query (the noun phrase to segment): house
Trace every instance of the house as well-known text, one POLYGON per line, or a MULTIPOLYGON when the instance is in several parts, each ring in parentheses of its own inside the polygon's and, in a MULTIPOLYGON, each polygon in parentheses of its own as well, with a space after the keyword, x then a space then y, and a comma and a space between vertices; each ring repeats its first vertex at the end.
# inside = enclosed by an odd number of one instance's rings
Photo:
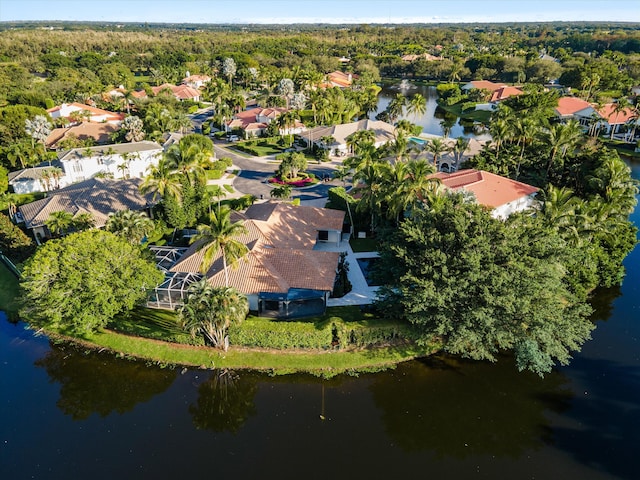
POLYGON ((117 132, 120 127, 113 123, 102 123, 84 122, 79 124, 63 128, 57 128, 53 129, 45 141, 46 148, 54 149, 58 148, 58 145, 65 140, 75 139, 81 142, 91 141, 96 144, 105 144, 111 142, 111 135, 117 132))
POLYGON ((456 191, 465 191, 473 194, 478 204, 488 207, 492 210, 492 217, 499 219, 505 219, 513 213, 537 207, 538 203, 535 196, 539 189, 530 185, 484 171, 472 169, 466 169, 451 173, 439 172, 430 176, 430 178, 438 178, 446 188, 456 191))
POLYGON ((117 179, 136 177, 142 178, 146 174, 149 167, 157 164, 163 152, 163 148, 157 142, 145 141, 106 145, 93 147, 72 149, 59 153, 58 158, 65 173, 64 178, 64 184, 67 185, 78 182, 97 175, 107 175, 117 179))
POLYGON ((321 88, 329 88, 333 87, 344 88, 348 88, 352 86, 353 80, 359 77, 350 73, 346 73, 339 71, 335 71, 327 74, 326 77, 326 81, 321 84, 321 88))
POLYGON ((139 190, 142 180, 138 178, 134 178, 118 181, 105 178, 92 178, 68 187, 49 193, 46 198, 20 206, 18 209, 24 220, 26 229, 32 230, 35 239, 39 243, 44 239, 50 237, 50 233, 46 227, 46 223, 52 213, 59 211, 65 211, 75 216, 84 213, 90 213, 95 222, 95 227, 100 228, 106 224, 110 213, 123 210, 146 211, 149 215, 152 204, 152 195, 140 195, 139 190))
MULTIPOLYGON (((234 115, 232 119, 226 123, 226 131, 238 130, 242 130, 244 138, 256 137, 265 133, 270 123, 275 120, 281 115, 289 111, 287 108, 279 107, 264 108, 260 107, 250 109, 240 112, 234 115)), ((280 135, 291 134, 297 134, 303 132, 306 128, 300 121, 296 120, 293 126, 287 129, 281 128, 280 135)))
POLYGON ((493 92, 508 85, 501 83, 495 83, 490 81, 484 80, 474 80, 462 86, 461 89, 463 91, 468 91, 474 89, 489 90, 487 91, 493 92))
POLYGON ((52 170, 53 166, 37 166, 8 173, 8 183, 12 188, 14 193, 19 194, 24 194, 38 192, 44 192, 50 189, 47 185, 48 181, 46 172, 52 170))
POLYGON ((194 89, 199 89, 211 81, 211 77, 206 75, 190 75, 188 71, 186 77, 182 79, 180 83, 184 85, 188 86, 194 89))
MULTIPOLYGON (((163 92, 166 92, 173 96, 180 101, 190 100, 195 102, 199 102, 201 98, 201 93, 199 90, 187 85, 175 85, 166 83, 159 86, 150 87, 151 90, 154 96, 156 96, 163 92)), ((147 92, 144 90, 137 90, 132 92, 132 96, 139 99, 147 97, 147 92)))
POLYGON ((495 104, 509 97, 514 96, 520 95, 524 93, 522 89, 518 87, 512 86, 502 86, 492 92, 489 102, 495 104))
POLYGON ((423 59, 429 62, 443 60, 443 57, 436 56, 428 53, 425 53, 420 55, 414 54, 402 55, 401 59, 406 62, 412 62, 416 61, 420 59, 423 59))
POLYGON ((308 130, 299 134, 300 137, 306 140, 308 146, 314 144, 321 148, 330 148, 334 154, 341 155, 348 154, 347 137, 357 131, 362 130, 372 130, 375 135, 375 146, 378 147, 386 143, 395 139, 395 127, 387 122, 367 119, 357 121, 345 124, 330 126, 326 127, 322 126, 308 130), (323 138, 333 137, 333 142, 329 145, 325 145, 323 138))
POLYGON ((46 110, 53 120, 64 118, 71 123, 81 123, 77 120, 79 117, 88 122, 99 123, 103 122, 115 124, 118 127, 124 118, 124 114, 111 112, 81 103, 76 102, 69 104, 63 103, 63 104, 46 110))
POLYGON ((595 111, 592 105, 588 102, 579 98, 570 96, 563 96, 558 99, 558 105, 555 109, 556 116, 562 121, 565 121, 571 119, 578 119, 584 126, 586 119, 591 119, 595 111))
MULTIPOLYGON (((333 289, 340 253, 313 249, 319 243, 334 243, 339 245, 345 215, 342 211, 272 202, 252 205, 244 214, 233 212, 232 221, 242 221, 248 232, 237 238, 250 250, 237 264, 235 269, 228 267, 229 285, 247 295, 250 309, 263 316, 287 318, 324 313, 327 299, 333 289)), ((197 249, 202 245, 195 243, 172 265, 167 265, 167 280, 157 288, 149 306, 172 307, 182 302, 187 287, 183 283, 198 280, 204 251, 197 249)), ((225 286, 225 274, 221 255, 217 253, 211 266, 204 275, 212 286, 218 287, 225 286)), ((165 251, 161 258, 167 258, 165 251)))
POLYGON ((614 134, 619 130, 620 126, 625 124, 633 119, 637 118, 637 113, 632 108, 628 107, 618 111, 617 109, 618 105, 615 103, 608 103, 596 109, 596 113, 600 117, 599 126, 601 127, 602 131, 608 134, 614 134))

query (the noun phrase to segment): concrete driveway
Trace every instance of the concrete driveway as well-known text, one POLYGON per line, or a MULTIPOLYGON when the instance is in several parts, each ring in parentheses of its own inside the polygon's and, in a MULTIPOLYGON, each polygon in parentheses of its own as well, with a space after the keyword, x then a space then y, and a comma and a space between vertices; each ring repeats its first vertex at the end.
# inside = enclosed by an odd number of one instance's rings
MULTIPOLYGON (((240 174, 233 180, 233 187, 242 194, 250 194, 266 200, 270 198, 270 193, 273 187, 267 182, 268 178, 274 174, 278 167, 273 156, 261 157, 248 157, 235 153, 232 148, 227 148, 227 142, 216 141, 214 146, 217 158, 227 157, 232 159, 234 165, 240 169, 240 174)), ((302 201, 317 201, 328 198, 328 190, 333 187, 342 185, 341 181, 331 178, 336 166, 328 162, 323 164, 310 164, 307 171, 320 179, 326 178, 328 181, 320 183, 314 186, 300 189, 294 188, 292 194, 292 198, 298 198, 302 201)))

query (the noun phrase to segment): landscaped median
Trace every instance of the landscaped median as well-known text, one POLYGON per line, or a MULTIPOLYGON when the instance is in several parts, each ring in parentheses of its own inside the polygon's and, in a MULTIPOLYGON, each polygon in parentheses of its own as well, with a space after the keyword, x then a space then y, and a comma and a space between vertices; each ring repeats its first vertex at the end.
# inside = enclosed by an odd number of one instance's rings
POLYGON ((303 372, 330 378, 338 374, 377 371, 392 367, 397 363, 429 355, 438 350, 438 345, 419 346, 410 340, 411 331, 407 325, 387 320, 373 318, 372 314, 361 312, 358 307, 334 307, 322 317, 295 321, 281 321, 251 316, 230 332, 232 344, 228 351, 185 343, 195 341, 177 328, 174 313, 169 311, 141 309, 114 323, 119 332, 109 329, 79 338, 69 337, 49 332, 52 337, 79 342, 100 349, 108 349, 120 355, 151 361, 165 365, 178 365, 210 368, 252 369, 277 374, 303 372))

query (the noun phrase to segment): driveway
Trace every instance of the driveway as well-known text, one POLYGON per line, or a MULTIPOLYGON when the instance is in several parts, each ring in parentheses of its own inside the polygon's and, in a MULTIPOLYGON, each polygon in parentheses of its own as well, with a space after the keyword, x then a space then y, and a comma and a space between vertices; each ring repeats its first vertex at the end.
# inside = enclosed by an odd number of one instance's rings
MULTIPOLYGON (((232 159, 234 165, 241 170, 238 176, 234 179, 233 187, 243 194, 251 194, 258 198, 269 199, 272 186, 267 183, 267 179, 274 174, 278 167, 274 160, 273 156, 267 157, 253 157, 249 158, 235 153, 232 149, 226 148, 227 142, 217 142, 214 146, 217 158, 227 157, 232 159)), ((341 181, 331 178, 335 167, 330 164, 311 164, 306 171, 314 174, 319 179, 325 178, 330 181, 323 182, 311 187, 306 187, 301 189, 293 188, 292 198, 298 198, 302 201, 317 200, 328 197, 328 190, 333 187, 342 185, 341 181)))

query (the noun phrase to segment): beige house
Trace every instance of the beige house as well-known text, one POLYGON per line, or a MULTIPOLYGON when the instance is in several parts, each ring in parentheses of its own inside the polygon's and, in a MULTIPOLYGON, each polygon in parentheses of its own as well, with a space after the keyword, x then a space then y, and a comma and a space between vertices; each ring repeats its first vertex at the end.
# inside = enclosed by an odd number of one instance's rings
MULTIPOLYGON (((250 250, 243 259, 239 260, 235 268, 228 267, 229 285, 246 294, 249 300, 250 309, 262 315, 281 318, 301 316, 323 312, 328 298, 333 289, 340 253, 314 250, 317 243, 331 243, 340 244, 344 215, 342 211, 303 206, 294 206, 287 203, 267 202, 251 206, 244 214, 233 212, 231 220, 243 222, 248 232, 238 238, 250 250)), ((164 307, 173 307, 181 303, 186 288, 175 278, 195 281, 199 276, 204 251, 197 249, 202 245, 195 243, 172 265, 167 268, 167 278, 164 284, 156 288, 155 297, 149 302, 149 306, 164 307)), ((225 286, 225 275, 222 258, 218 253, 211 266, 204 274, 210 284, 217 287, 225 286)))
POLYGON ((75 216, 84 213, 90 214, 95 222, 95 227, 100 228, 105 225, 110 213, 123 210, 146 211, 150 214, 149 210, 152 205, 152 195, 141 195, 138 190, 143 180, 136 178, 118 181, 104 178, 93 178, 50 193, 46 198, 20 206, 18 209, 24 220, 26 228, 32 231, 35 238, 38 243, 50 236, 46 223, 52 212, 65 211, 75 216))
POLYGON ((348 153, 347 137, 359 130, 372 130, 375 135, 375 146, 378 147, 387 143, 395 139, 395 127, 387 122, 367 119, 363 119, 356 122, 326 127, 320 126, 298 134, 302 138, 306 141, 309 148, 313 143, 320 148, 331 149, 331 153, 335 155, 343 155, 348 153), (333 141, 330 145, 326 145, 323 140, 329 137, 333 137, 333 141))

